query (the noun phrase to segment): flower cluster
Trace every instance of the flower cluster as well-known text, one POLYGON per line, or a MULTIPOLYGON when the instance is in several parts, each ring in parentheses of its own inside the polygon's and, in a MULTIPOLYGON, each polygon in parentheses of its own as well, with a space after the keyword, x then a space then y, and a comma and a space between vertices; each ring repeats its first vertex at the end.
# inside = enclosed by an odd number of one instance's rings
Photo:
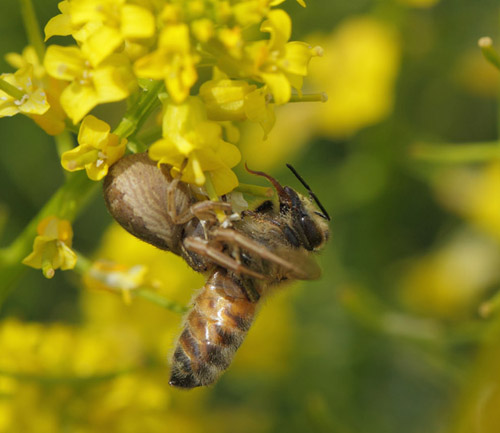
MULTIPOLYGON (((78 133, 78 146, 59 146, 62 167, 69 171, 85 170, 91 180, 100 181, 107 173, 109 166, 124 155, 127 145, 132 152, 148 149, 151 159, 171 167, 171 173, 183 181, 205 189, 211 200, 230 192, 240 183, 233 169, 242 159, 237 145, 240 137, 238 126, 247 120, 261 125, 265 138, 275 123, 274 107, 302 98, 301 89, 311 58, 322 54, 321 48, 291 40, 292 20, 280 6, 285 0, 140 0, 62 0, 58 6, 60 13, 49 20, 45 27, 45 47, 41 38, 19 54, 9 54, 6 59, 17 71, 0 75, 0 118, 21 113, 31 118, 49 134, 58 135, 67 130, 78 133), (127 104, 115 104, 109 117, 105 110, 93 111, 98 105, 121 102, 127 104), (73 38, 64 46, 50 43, 55 36, 73 38), (121 112, 121 121, 112 129, 109 119, 116 119, 115 111, 121 112)), ((26 262, 39 268, 39 263, 27 258, 26 262)), ((64 267, 55 262, 51 268, 64 267)), ((304 0, 296 1, 305 8, 304 0)))
MULTIPOLYGON (((163 105, 163 138, 155 142, 150 156, 161 163, 169 163, 178 174, 182 170, 182 180, 202 186, 208 181, 212 182, 218 196, 227 193, 237 186, 238 181, 232 169, 240 160, 239 150, 230 141, 239 135, 227 133, 229 121, 258 121, 267 135, 274 123, 274 105, 289 103, 293 89, 300 94, 310 59, 321 54, 321 49, 311 47, 304 42, 290 41, 292 25, 289 15, 277 7, 284 0, 242 0, 233 2, 200 0, 180 1, 176 0, 150 1, 118 0, 63 0, 59 5, 60 14, 52 18, 45 27, 46 41, 55 36, 71 36, 75 44, 67 46, 50 45, 43 55, 36 55, 33 51, 12 63, 19 68, 15 74, 3 74, 1 117, 21 112, 33 116, 46 116, 40 123, 48 133, 57 134, 63 130, 65 118, 84 128, 88 123, 85 117, 98 105, 129 99, 131 103, 138 101, 151 80, 163 82, 167 92, 160 94, 163 105)), ((85 168, 91 179, 100 180, 105 170, 98 174, 86 164, 68 164, 67 155, 63 157, 63 167, 72 170, 85 168)), ((131 115, 134 125, 142 125, 145 119, 136 117, 152 114, 142 112, 131 115)), ((84 157, 82 147, 71 156, 84 157)), ((119 135, 128 136, 138 132, 133 129, 119 135)), ((84 144, 99 149, 100 142, 84 144)))

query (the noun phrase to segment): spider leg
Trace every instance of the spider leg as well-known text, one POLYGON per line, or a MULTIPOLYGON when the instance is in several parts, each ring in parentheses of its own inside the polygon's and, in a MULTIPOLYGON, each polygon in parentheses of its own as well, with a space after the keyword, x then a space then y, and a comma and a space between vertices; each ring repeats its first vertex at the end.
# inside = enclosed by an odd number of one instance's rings
POLYGON ((177 213, 175 195, 180 179, 175 177, 170 183, 167 188, 167 212, 174 223, 175 224, 184 224, 196 217, 200 220, 217 221, 214 211, 219 209, 223 211, 231 212, 232 209, 231 204, 223 202, 218 202, 207 200, 197 202, 193 204, 180 215, 177 213))

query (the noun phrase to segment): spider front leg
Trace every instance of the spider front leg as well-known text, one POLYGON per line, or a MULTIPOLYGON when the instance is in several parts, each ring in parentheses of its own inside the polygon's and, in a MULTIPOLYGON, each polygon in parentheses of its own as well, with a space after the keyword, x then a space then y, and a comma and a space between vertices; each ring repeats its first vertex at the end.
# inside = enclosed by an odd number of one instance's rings
POLYGON ((232 212, 232 205, 229 203, 206 200, 197 202, 189 206, 185 211, 180 214, 178 214, 176 203, 176 192, 179 187, 180 178, 174 178, 167 187, 167 211, 174 224, 184 224, 196 217, 201 221, 209 221, 213 222, 217 221, 215 213, 216 210, 221 210, 227 212, 232 212))

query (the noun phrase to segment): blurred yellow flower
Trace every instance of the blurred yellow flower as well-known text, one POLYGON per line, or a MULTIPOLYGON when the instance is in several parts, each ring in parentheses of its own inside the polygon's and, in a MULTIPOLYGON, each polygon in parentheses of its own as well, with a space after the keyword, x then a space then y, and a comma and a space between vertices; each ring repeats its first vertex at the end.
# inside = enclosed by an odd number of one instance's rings
POLYGON ((210 120, 223 121, 231 120, 232 121, 241 121, 246 120, 247 116, 245 109, 245 97, 256 89, 256 85, 251 85, 245 81, 224 79, 214 80, 206 81, 200 88, 199 94, 206 106, 207 115, 210 120))
POLYGON ((123 156, 127 140, 124 138, 120 139, 116 134, 110 133, 110 127, 106 122, 102 121, 91 115, 87 115, 81 124, 78 136, 78 140, 79 146, 71 150, 64 152, 61 158, 61 163, 64 168, 69 171, 76 171, 85 169, 89 178, 96 181, 100 180, 107 174, 109 166, 123 156))
POLYGON ((303 77, 307 75, 307 70, 310 59, 315 56, 322 55, 322 50, 314 48, 303 42, 288 42, 291 35, 292 25, 290 17, 283 10, 277 9, 270 12, 261 26, 261 31, 271 34, 269 41, 248 44, 247 53, 253 62, 254 75, 260 78, 269 88, 277 105, 284 104, 290 100, 292 87, 299 91, 301 90, 303 77))
POLYGON ((90 289, 97 290, 105 290, 113 292, 121 292, 125 303, 130 304, 131 300, 131 291, 147 284, 147 280, 148 268, 142 265, 136 265, 130 267, 110 261, 99 260, 92 263, 91 267, 87 270, 83 276, 83 284, 90 289))
POLYGON ((19 70, 27 68, 33 68, 32 80, 33 84, 44 90, 49 107, 48 110, 40 114, 30 113, 29 117, 33 119, 47 134, 52 135, 60 134, 65 128, 65 124, 66 114, 62 108, 59 101, 61 93, 67 84, 48 76, 44 67, 35 50, 32 46, 26 46, 22 54, 14 53, 8 53, 5 57, 8 63, 19 70))
POLYGON ((241 156, 238 148, 222 139, 222 129, 220 125, 207 119, 206 111, 204 105, 199 97, 189 97, 182 105, 166 101, 163 119, 163 138, 152 144, 149 150, 149 155, 153 160, 173 166, 177 173, 182 169, 182 180, 202 187, 206 181, 205 174, 208 173, 218 195, 222 195, 228 193, 238 185, 238 179, 231 169, 240 161, 241 156))
POLYGON ((30 64, 33 68, 32 76, 37 80, 41 80, 45 78, 46 74, 45 69, 40 61, 36 52, 34 48, 30 44, 23 49, 22 54, 16 53, 7 53, 5 56, 5 60, 12 66, 17 69, 21 69, 26 67, 30 64))
POLYGON ((49 75, 57 79, 70 82, 68 86, 63 90, 60 99, 61 105, 75 125, 91 110, 98 104, 123 100, 128 96, 136 85, 136 81, 132 73, 129 62, 126 56, 122 54, 113 54, 108 57, 96 67, 93 67, 78 47, 74 46, 67 47, 52 45, 47 48, 44 65, 49 75))
POLYGON ((500 77, 497 69, 490 62, 486 61, 480 50, 474 48, 462 54, 454 67, 454 76, 456 81, 464 90, 473 95, 495 100, 498 96, 498 90, 500 83, 500 77))
POLYGON ((71 34, 79 43, 83 54, 95 68, 111 54, 119 49, 124 43, 145 40, 153 37, 155 32, 155 24, 154 17, 150 10, 140 5, 125 3, 125 0, 73 0, 60 2, 59 8, 62 13, 50 19, 45 28, 46 40, 53 36, 58 35, 66 36, 71 34))
POLYGON ((38 83, 34 76, 34 69, 32 65, 28 64, 14 73, 5 73, 0 75, 0 79, 12 86, 14 91, 18 92, 18 96, 13 96, 0 88, 0 117, 9 117, 21 113, 29 115, 34 114, 42 115, 48 111, 50 107, 46 95, 45 90, 37 85, 38 83))
POLYGON ((428 8, 432 7, 437 4, 440 0, 397 0, 397 2, 408 6, 419 8, 428 8))
POLYGON ((37 269, 41 269, 46 278, 52 278, 55 273, 55 269, 61 268, 62 270, 66 270, 74 268, 77 259, 76 255, 71 249, 73 233, 70 222, 65 220, 61 220, 53 215, 45 218, 38 224, 37 229, 38 236, 34 239, 33 252, 24 259, 22 263, 37 269))
POLYGON ((0 425, 3 431, 51 433, 66 430, 78 432, 108 432, 112 431, 129 432, 138 431, 136 423, 141 423, 140 432, 159 432, 161 425, 175 426, 176 422, 170 422, 171 389, 154 374, 145 374, 139 371, 144 353, 142 344, 124 329, 101 329, 94 326, 80 328, 59 324, 46 325, 21 323, 15 320, 4 320, 0 325, 0 345, 3 355, 0 360, 0 391, 5 398, 0 399, 0 425))
POLYGON ((409 264, 400 284, 402 299, 409 308, 422 314, 430 315, 442 318, 454 319, 469 315, 477 314, 478 302, 482 294, 496 281, 500 280, 500 257, 495 244, 485 238, 471 232, 463 232, 457 234, 450 242, 425 256, 415 259, 409 264))
POLYGON ((460 215, 473 224, 479 227, 500 242, 500 163, 494 162, 479 168, 463 168, 444 171, 435 179, 435 187, 440 201, 447 207, 460 215))
POLYGON ((400 57, 400 47, 397 33, 388 23, 366 16, 346 20, 328 36, 315 40, 324 48, 325 54, 321 62, 314 63, 310 69, 310 80, 317 89, 324 90, 328 96, 328 101, 313 108, 317 127, 321 133, 333 138, 350 136, 362 128, 377 123, 389 114, 393 108, 395 80, 398 72, 400 57))

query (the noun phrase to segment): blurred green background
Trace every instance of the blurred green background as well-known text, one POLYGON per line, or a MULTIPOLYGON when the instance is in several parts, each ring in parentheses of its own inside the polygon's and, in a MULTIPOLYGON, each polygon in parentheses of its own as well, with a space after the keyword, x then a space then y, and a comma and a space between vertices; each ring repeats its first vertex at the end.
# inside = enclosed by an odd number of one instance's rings
MULTIPOLYGON (((283 164, 293 163, 333 216, 331 240, 319 259, 324 272, 322 280, 288 286, 268 301, 230 370, 212 388, 184 393, 168 390, 166 352, 179 330, 181 317, 135 300, 131 307, 109 294, 88 294, 74 273, 58 271, 52 280, 45 280, 40 272, 28 268, 0 311, 0 431, 25 432, 57 431, 232 432, 336 432, 341 433, 500 432, 500 373, 498 369, 500 342, 494 296, 500 288, 500 159, 471 157, 474 161, 457 162, 465 143, 491 143, 498 139, 498 71, 483 59, 476 41, 485 34, 498 40, 500 23, 499 2, 491 0, 351 0, 347 1, 309 0, 306 10, 289 0, 284 6, 293 18, 293 39, 318 43, 326 50, 324 59, 313 59, 313 71, 306 81, 308 91, 327 91, 330 100, 325 104, 297 104, 277 110, 278 124, 265 145, 249 131, 242 144, 243 159, 257 169, 270 170, 282 183, 301 188, 283 164), (69 324, 72 330, 91 329, 87 337, 97 345, 96 352, 114 348, 96 336, 108 331, 128 349, 141 346, 140 355, 130 355, 133 370, 84 383, 43 380, 42 347, 57 347, 58 363, 48 364, 56 372, 77 361, 61 349, 65 345, 54 336, 55 327, 69 324), (11 374, 5 366, 18 345, 26 366, 40 372, 37 376, 11 374), (457 148, 444 154, 432 146, 455 143, 457 148), (34 342, 30 350, 20 346, 26 331, 34 342), (14 318, 19 334, 7 334, 14 318)), ((1 246, 9 245, 64 180, 53 141, 28 119, 18 116, 0 119, 0 190, 1 246)), ((137 245, 116 253, 127 241, 119 230, 107 231, 111 220, 98 193, 74 225, 74 247, 91 258, 105 256, 133 264, 147 259, 137 255, 137 245)), ((0 23, 0 71, 11 71, 2 55, 23 50, 26 41, 17 0, 2 0, 0 23)), ((178 277, 168 255, 151 252, 151 260, 176 283, 171 295, 186 303, 201 280, 194 276, 178 277)), ((56 0, 39 0, 34 3, 42 25, 58 12, 56 0)), ((254 181, 239 168, 242 182, 254 181)), ((105 366, 119 370, 120 360, 105 366)), ((88 365, 98 365, 97 354, 88 365)))

